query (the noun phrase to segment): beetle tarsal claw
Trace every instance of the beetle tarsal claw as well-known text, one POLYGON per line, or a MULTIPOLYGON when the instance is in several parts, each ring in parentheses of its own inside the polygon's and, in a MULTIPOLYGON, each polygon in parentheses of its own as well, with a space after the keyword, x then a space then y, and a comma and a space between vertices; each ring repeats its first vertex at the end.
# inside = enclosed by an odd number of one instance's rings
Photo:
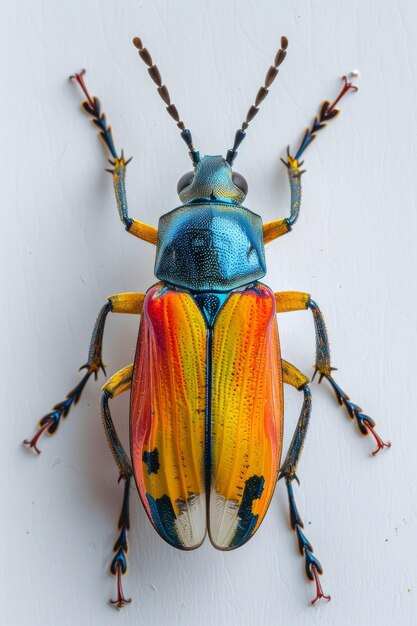
POLYGON ((119 610, 131 602, 131 598, 125 598, 124 596, 122 584, 122 578, 123 572, 121 563, 119 562, 116 569, 117 585, 117 600, 109 600, 109 604, 115 608, 119 610))
POLYGON ((37 447, 37 443, 39 439, 46 429, 47 430, 51 425, 54 419, 50 418, 47 421, 46 419, 42 425, 41 423, 37 432, 31 440, 26 439, 23 441, 23 445, 34 452, 37 455, 41 454, 41 450, 37 447))
POLYGON ((314 577, 314 580, 316 584, 316 594, 315 599, 311 600, 311 604, 314 605, 320 599, 325 599, 330 602, 332 596, 324 594, 320 581, 319 576, 319 572, 317 568, 313 563, 310 568, 312 573, 314 577))
POLYGON ((381 450, 385 448, 390 448, 392 444, 390 441, 384 442, 379 435, 375 430, 375 424, 370 423, 365 419, 362 418, 367 418, 369 416, 361 416, 365 427, 369 433, 373 436, 377 444, 377 448, 371 452, 371 455, 374 456, 381 450))

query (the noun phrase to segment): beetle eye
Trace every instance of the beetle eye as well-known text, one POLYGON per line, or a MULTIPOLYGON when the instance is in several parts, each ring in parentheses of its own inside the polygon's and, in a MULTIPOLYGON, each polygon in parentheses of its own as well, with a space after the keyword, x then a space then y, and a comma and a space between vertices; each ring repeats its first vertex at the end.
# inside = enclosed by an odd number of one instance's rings
POLYGON ((190 171, 183 175, 179 180, 177 186, 177 192, 178 194, 188 186, 190 185, 194 177, 194 171, 190 171))
POLYGON ((232 180, 235 186, 239 188, 245 195, 246 196, 248 192, 248 184, 246 180, 242 175, 237 172, 233 172, 232 175, 232 180))

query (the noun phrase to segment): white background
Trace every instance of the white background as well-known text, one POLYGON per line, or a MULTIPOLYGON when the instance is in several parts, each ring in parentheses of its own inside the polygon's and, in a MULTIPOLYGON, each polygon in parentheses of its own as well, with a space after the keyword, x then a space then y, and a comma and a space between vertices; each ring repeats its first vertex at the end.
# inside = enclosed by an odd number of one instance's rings
MULTIPOLYGON (((1 61, 2 287, 2 411, 1 624, 14 625, 253 625, 415 625, 417 605, 416 448, 415 356, 416 352, 416 217, 415 198, 417 10, 411 0, 238 1, 133 1, 20 1, 1 4, 1 61), (80 94, 66 76, 86 66, 90 90, 100 97, 119 146, 134 157, 127 179, 131 215, 156 226, 159 215, 177 205, 176 181, 191 166, 186 150, 130 40, 139 34, 155 59, 175 103, 202 153, 226 154, 275 54, 282 33, 291 41, 286 62, 240 150, 235 168, 247 177, 250 189, 246 204, 269 221, 289 214, 289 193, 285 170, 279 161, 288 142, 295 146, 323 99, 336 96, 342 73, 360 69, 359 92, 346 98, 341 113, 307 151, 301 217, 292 234, 267 246, 268 284, 275 290, 310 291, 326 315, 338 381, 377 422, 382 436, 393 441, 392 449, 371 458, 371 438, 361 438, 326 386, 313 385, 313 418, 299 472, 302 487, 294 487, 308 536, 326 570, 321 582, 333 601, 310 607, 314 586, 306 582, 294 535, 289 528, 285 488, 280 483, 264 524, 250 543, 234 553, 218 553, 208 544, 191 554, 167 546, 154 532, 133 492, 130 567, 124 590, 135 601, 120 614, 105 605, 115 586, 107 571, 123 491, 99 419, 99 385, 90 382, 81 401, 53 438, 40 441, 43 454, 37 459, 19 446, 22 439, 34 434, 34 424, 80 380, 76 369, 85 361, 94 318, 109 293, 144 290, 153 283, 153 247, 126 234, 118 219, 104 154, 91 123, 79 108, 80 94)), ((302 312, 281 316, 282 354, 310 374, 314 358, 314 332, 310 313, 302 312)), ((133 360, 138 319, 116 315, 108 320, 103 354, 110 374, 133 360)), ((299 393, 286 390, 286 443, 290 438, 301 404, 299 393)), ((114 401, 115 420, 127 440, 128 396, 114 401)))

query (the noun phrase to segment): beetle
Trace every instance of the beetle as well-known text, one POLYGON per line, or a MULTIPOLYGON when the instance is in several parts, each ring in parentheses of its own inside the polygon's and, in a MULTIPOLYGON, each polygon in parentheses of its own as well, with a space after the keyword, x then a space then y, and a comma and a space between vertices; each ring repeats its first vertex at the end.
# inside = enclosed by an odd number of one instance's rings
POLYGON ((295 532, 308 580, 315 581, 316 589, 313 605, 319 598, 330 599, 323 591, 319 579, 323 569, 303 531, 303 523, 295 502, 293 487, 311 413, 311 394, 308 377, 281 357, 276 313, 308 309, 314 317, 316 344, 315 375, 326 379, 362 435, 374 435, 378 451, 388 446, 375 431, 375 424, 333 379, 327 329, 321 310, 309 294, 298 292, 274 292, 261 281, 266 272, 264 245, 291 231, 299 216, 301 195, 302 155, 321 130, 340 113, 337 104, 348 92, 358 90, 345 76, 341 91, 333 102, 324 101, 311 126, 307 128, 294 158, 288 147, 286 159, 281 159, 287 169, 291 196, 290 216, 263 224, 261 217, 243 205, 249 187, 244 177, 232 169, 238 150, 287 53, 288 40, 283 35, 280 48, 226 156, 200 156, 149 53, 137 36, 133 43, 188 148, 194 169, 180 178, 177 189, 181 204, 161 217, 157 229, 129 217, 125 186, 126 169, 130 160, 116 150, 112 133, 97 97, 91 97, 84 82, 84 70, 72 76, 85 95, 81 108, 91 117, 109 154, 119 217, 129 233, 156 246, 155 275, 159 281, 145 293, 121 293, 109 297, 99 313, 92 334, 85 374, 76 387, 41 420, 35 436, 23 442, 39 454, 38 441, 43 433, 54 435, 61 421, 77 403, 89 378, 103 370, 102 345, 106 316, 111 312, 141 315, 135 361, 115 374, 102 387, 101 412, 106 436, 125 487, 110 569, 117 582, 117 599, 109 601, 119 609, 132 600, 124 597, 121 580, 127 569, 130 488, 133 477, 143 505, 154 528, 165 541, 178 549, 191 550, 200 546, 207 535, 215 548, 231 551, 247 542, 259 528, 268 508, 278 479, 284 479, 287 488, 291 527, 295 532), (283 434, 283 382, 294 387, 304 395, 300 416, 284 462, 280 465, 283 434), (122 446, 112 419, 109 400, 130 389, 130 455, 122 446))

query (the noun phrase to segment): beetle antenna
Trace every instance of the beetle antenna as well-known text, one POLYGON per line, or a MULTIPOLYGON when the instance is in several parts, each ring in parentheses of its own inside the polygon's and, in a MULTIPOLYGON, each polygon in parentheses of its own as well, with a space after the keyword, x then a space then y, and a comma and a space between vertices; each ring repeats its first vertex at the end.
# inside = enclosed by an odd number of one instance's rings
POLYGON ((250 107, 247 113, 246 118, 241 127, 241 128, 236 131, 234 143, 232 149, 228 150, 226 160, 231 166, 237 155, 237 149, 242 142, 246 135, 246 130, 253 119, 258 112, 259 106, 269 93, 269 88, 278 74, 279 68, 286 56, 286 52, 288 45, 288 40, 286 36, 281 36, 281 46, 275 57, 273 65, 270 66, 265 77, 264 85, 259 89, 255 99, 255 104, 250 107))
POLYGON ((171 103, 170 96, 167 87, 162 83, 162 79, 158 67, 154 64, 151 56, 148 50, 144 47, 140 37, 134 37, 133 42, 134 46, 137 48, 139 56, 148 67, 148 73, 156 85, 158 93, 166 105, 166 109, 169 114, 174 120, 181 131, 181 136, 189 148, 190 157, 193 162, 194 166, 196 166, 200 159, 199 151, 194 148, 190 130, 185 128, 183 121, 180 118, 179 114, 175 105, 171 103))

